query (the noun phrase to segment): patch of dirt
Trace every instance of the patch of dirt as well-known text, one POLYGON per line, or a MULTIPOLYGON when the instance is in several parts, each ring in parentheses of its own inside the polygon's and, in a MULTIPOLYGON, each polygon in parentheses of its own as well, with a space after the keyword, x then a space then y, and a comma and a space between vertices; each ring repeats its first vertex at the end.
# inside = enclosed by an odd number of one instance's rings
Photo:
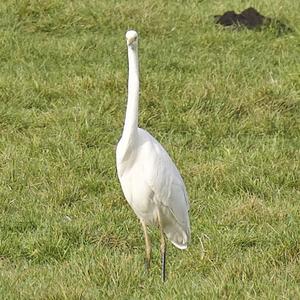
POLYGON ((271 27, 275 28, 278 33, 287 33, 293 31, 290 27, 278 20, 267 17, 261 14, 253 7, 249 7, 243 11, 239 14, 234 11, 228 11, 221 15, 214 15, 216 25, 217 23, 225 27, 231 26, 240 27, 245 27, 249 29, 260 29, 263 27, 271 27))

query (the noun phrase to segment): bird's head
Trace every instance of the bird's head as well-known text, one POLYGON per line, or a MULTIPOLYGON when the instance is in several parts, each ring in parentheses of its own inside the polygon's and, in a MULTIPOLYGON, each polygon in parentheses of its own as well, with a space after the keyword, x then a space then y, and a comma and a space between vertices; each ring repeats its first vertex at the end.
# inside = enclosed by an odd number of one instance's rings
POLYGON ((137 32, 133 30, 130 30, 126 32, 127 47, 128 46, 136 47, 138 40, 138 36, 137 32))

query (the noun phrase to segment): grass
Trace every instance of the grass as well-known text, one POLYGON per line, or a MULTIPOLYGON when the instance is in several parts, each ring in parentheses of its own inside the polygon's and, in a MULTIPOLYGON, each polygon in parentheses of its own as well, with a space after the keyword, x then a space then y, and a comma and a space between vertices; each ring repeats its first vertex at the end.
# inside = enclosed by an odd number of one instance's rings
POLYGON ((8 0, 0 3, 0 170, 0 295, 2 299, 151 299, 293 299, 300 298, 300 231, 299 154, 300 140, 299 17, 299 1, 252 1, 252 5, 264 14, 288 22, 295 32, 279 36, 273 28, 263 31, 225 30, 212 24, 212 16, 228 10, 240 11, 246 7, 244 1, 142 1, 71 1, 52 0, 16 1, 8 0), (128 28, 135 28, 140 34, 141 88, 140 125, 148 130, 164 145, 176 162, 186 182, 191 204, 192 240, 188 251, 179 251, 170 245, 167 264, 168 282, 161 284, 159 272, 159 236, 156 229, 151 230, 154 247, 153 265, 149 275, 143 272, 144 244, 142 230, 137 219, 125 201, 116 176, 115 165, 115 147, 122 130, 126 102, 127 56, 124 34, 128 28))

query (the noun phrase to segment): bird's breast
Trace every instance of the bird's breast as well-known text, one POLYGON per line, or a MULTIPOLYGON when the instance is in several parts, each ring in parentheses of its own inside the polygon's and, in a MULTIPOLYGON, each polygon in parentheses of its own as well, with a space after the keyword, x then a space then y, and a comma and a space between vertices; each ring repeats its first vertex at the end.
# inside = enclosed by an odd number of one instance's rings
POLYGON ((155 205, 153 200, 154 196, 153 192, 147 183, 143 175, 143 170, 140 170, 140 164, 133 164, 130 168, 126 168, 125 172, 119 177, 122 189, 125 197, 128 202, 138 217, 143 220, 147 223, 153 223, 155 216, 155 205))

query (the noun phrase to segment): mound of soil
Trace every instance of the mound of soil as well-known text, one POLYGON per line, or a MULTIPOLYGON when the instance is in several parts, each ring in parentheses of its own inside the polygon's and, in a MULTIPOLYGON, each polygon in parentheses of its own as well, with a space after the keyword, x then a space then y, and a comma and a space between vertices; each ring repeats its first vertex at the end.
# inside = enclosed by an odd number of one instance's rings
POLYGON ((249 29, 259 29, 265 26, 271 26, 275 28, 279 33, 285 33, 291 31, 291 28, 286 25, 280 21, 269 17, 266 17, 261 14, 253 7, 250 7, 238 14, 234 11, 227 11, 222 15, 218 15, 214 16, 216 24, 219 24, 226 27, 229 26, 234 26, 239 27, 243 26, 249 29))

